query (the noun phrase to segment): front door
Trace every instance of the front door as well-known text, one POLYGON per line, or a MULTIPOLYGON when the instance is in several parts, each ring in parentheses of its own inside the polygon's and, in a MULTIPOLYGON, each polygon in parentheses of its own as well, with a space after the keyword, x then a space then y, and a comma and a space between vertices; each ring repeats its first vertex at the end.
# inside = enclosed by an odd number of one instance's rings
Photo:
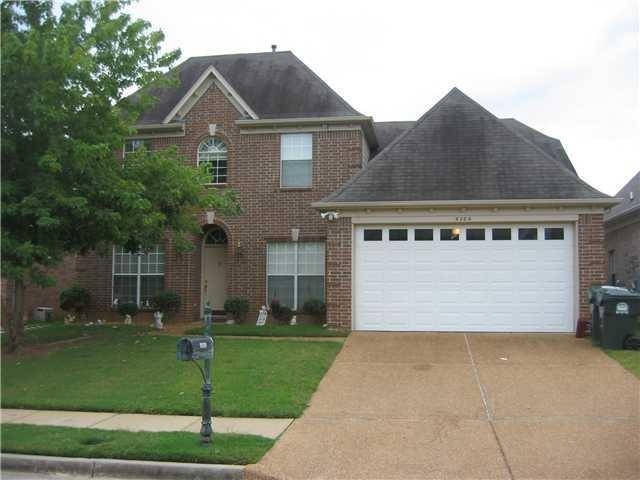
POLYGON ((202 308, 208 302, 214 310, 223 310, 226 298, 227 276, 227 265, 226 252, 227 248, 226 236, 223 230, 216 228, 207 232, 204 239, 202 253, 202 308))

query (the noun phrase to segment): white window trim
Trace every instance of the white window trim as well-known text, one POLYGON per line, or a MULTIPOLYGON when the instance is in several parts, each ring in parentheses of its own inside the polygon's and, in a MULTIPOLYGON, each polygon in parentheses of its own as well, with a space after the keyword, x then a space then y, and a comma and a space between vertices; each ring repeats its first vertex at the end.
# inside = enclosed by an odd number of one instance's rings
MULTIPOLYGON (((162 273, 142 273, 141 270, 142 255, 132 254, 137 256, 137 273, 116 273, 115 270, 116 246, 114 246, 112 250, 112 291, 111 300, 112 306, 116 299, 114 295, 115 293, 115 276, 126 276, 137 277, 136 282, 136 303, 140 309, 141 305, 141 277, 146 276, 152 276, 165 277, 164 266, 162 273)), ((166 262, 162 264, 166 266, 166 262)))
POLYGON ((228 184, 229 168, 229 158, 228 156, 229 152, 228 147, 226 142, 218 137, 214 136, 209 136, 201 141, 198 145, 196 153, 196 162, 198 169, 200 166, 200 146, 209 139, 213 139, 218 141, 222 143, 225 147, 226 159, 225 158, 226 165, 225 169, 227 173, 226 172, 225 178, 228 179, 224 182, 207 182, 203 184, 206 186, 224 186, 228 184))
MULTIPOLYGON (((266 260, 265 264, 266 268, 266 304, 269 306, 272 299, 269 298, 269 286, 268 284, 270 276, 274 276, 293 277, 294 303, 292 310, 297 311, 298 309, 298 277, 315 276, 320 276, 318 275, 302 275, 298 273, 298 249, 300 243, 307 243, 305 242, 267 242, 266 251, 266 260), (294 257, 295 273, 291 274, 269 274, 268 247, 269 243, 282 243, 294 245, 294 257)), ((319 243, 323 245, 324 249, 324 262, 322 278, 324 279, 323 284, 323 296, 322 300, 326 303, 326 243, 322 240, 317 242, 307 242, 310 243, 319 243)))
POLYGON ((307 132, 298 132, 294 133, 284 133, 280 135, 280 189, 313 189, 313 148, 314 142, 313 133, 307 132), (291 161, 311 161, 311 173, 309 185, 289 186, 283 184, 284 162, 288 162, 291 161), (283 160, 283 141, 286 136, 293 136, 296 135, 308 135, 311 139, 311 157, 308 159, 293 159, 283 160))
MULTIPOLYGON (((137 141, 148 142, 151 147, 152 144, 151 139, 147 138, 140 138, 137 137, 133 138, 125 139, 125 140, 122 147, 122 159, 126 159, 127 155, 134 153, 138 150, 134 150, 130 151, 126 151, 126 145, 128 142, 137 141)), ((153 149, 151 148, 147 148, 148 153, 153 151, 153 149)))

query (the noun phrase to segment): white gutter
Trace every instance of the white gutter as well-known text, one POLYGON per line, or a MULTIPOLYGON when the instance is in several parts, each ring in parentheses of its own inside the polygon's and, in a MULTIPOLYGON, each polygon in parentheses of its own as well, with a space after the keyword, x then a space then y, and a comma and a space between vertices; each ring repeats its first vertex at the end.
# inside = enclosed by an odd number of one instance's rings
POLYGON ((470 200, 439 200, 417 201, 382 201, 348 202, 315 202, 310 205, 316 209, 343 208, 341 209, 356 208, 368 208, 373 209, 396 208, 446 207, 450 207, 471 206, 475 207, 484 206, 559 206, 595 206, 602 207, 614 205, 623 200, 619 198, 595 198, 593 199, 522 199, 470 200))

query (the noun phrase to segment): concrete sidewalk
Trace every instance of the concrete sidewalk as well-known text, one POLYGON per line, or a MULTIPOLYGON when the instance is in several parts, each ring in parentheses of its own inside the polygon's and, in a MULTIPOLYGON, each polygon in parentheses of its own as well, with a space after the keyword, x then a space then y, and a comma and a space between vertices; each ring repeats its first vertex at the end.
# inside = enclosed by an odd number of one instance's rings
MULTIPOLYGON (((16 423, 51 426, 59 426, 81 428, 92 428, 108 430, 143 431, 157 432, 168 431, 180 431, 199 432, 201 420, 199 416, 130 414, 107 412, 86 412, 43 410, 9 409, 0 409, 0 415, 1 423, 16 423)), ((214 417, 213 422, 214 433, 231 433, 257 435, 274 439, 284 432, 294 419, 248 418, 214 417)))
POLYGON ((473 479, 639 479, 640 473, 640 381, 600 350, 570 335, 505 334, 383 333, 353 332, 317 389, 310 406, 257 465, 247 466, 246 480, 376 480, 473 479))

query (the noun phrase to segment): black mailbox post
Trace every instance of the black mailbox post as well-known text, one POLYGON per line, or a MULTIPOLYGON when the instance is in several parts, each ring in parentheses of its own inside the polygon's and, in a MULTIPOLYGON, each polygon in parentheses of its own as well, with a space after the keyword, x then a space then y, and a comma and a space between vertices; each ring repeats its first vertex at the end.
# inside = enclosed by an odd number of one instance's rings
POLYGON ((203 395, 202 422, 200 433, 202 442, 206 444, 211 443, 213 430, 212 425, 211 402, 212 385, 211 378, 211 366, 214 355, 214 341, 210 334, 212 315, 212 308, 207 304, 204 310, 204 335, 200 336, 184 337, 178 341, 176 354, 179 361, 193 361, 198 367, 202 375, 203 379, 202 391, 203 395), (199 360, 204 360, 204 369, 196 362, 199 360))

